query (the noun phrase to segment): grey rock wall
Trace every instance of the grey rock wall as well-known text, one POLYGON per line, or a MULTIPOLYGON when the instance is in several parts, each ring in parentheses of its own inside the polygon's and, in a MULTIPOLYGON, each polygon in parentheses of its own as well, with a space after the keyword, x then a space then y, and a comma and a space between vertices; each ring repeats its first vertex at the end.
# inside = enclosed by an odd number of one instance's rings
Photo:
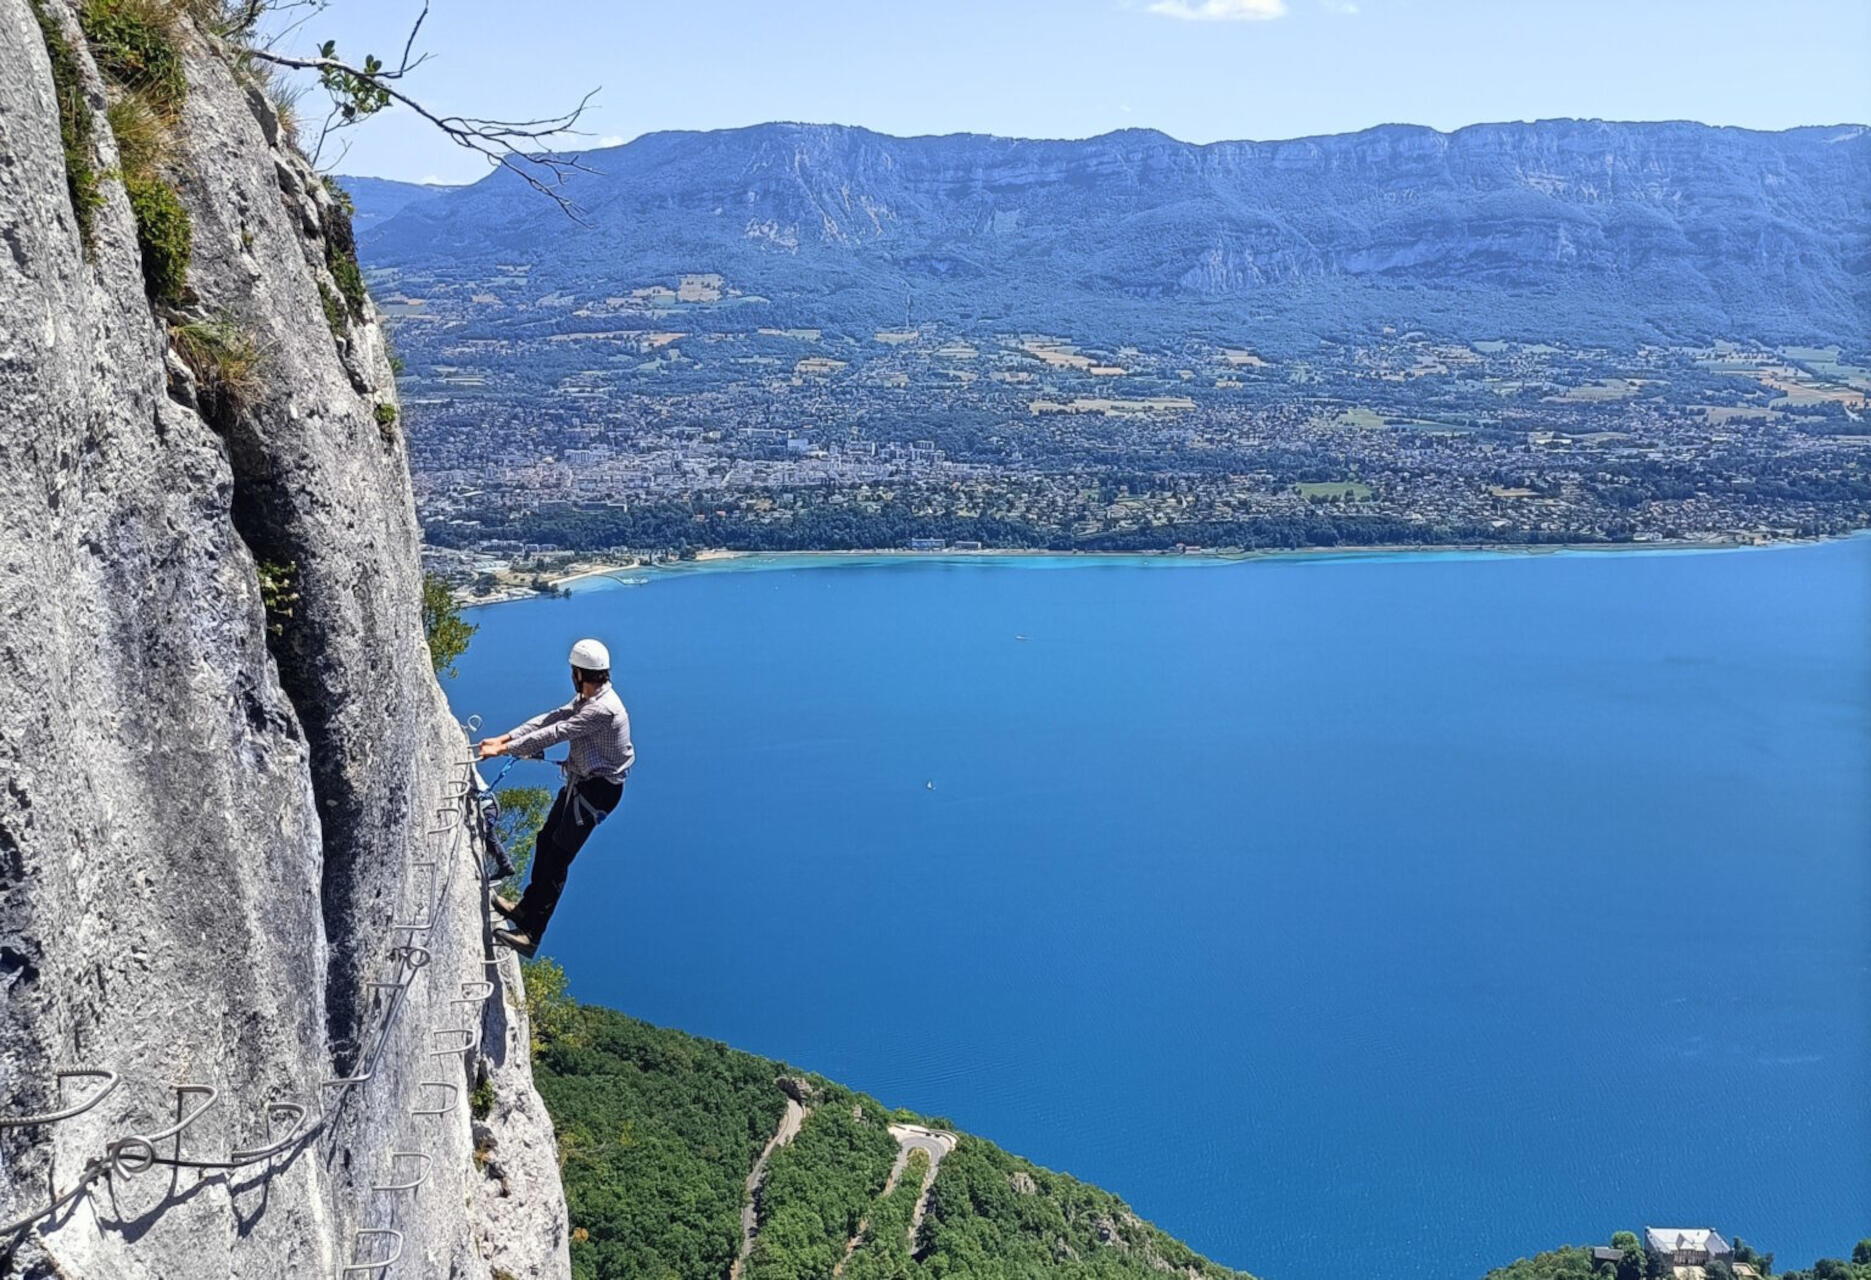
MULTIPOLYGON (((215 41, 191 31, 186 49, 189 88, 169 170, 195 224, 189 302, 170 314, 146 300, 133 222, 121 182, 107 180, 88 259, 69 202, 47 49, 27 0, 0 1, 0 1225, 80 1189, 62 1209, 0 1236, 0 1276, 167 1277, 337 1277, 346 1263, 386 1255, 400 1232, 402 1259, 369 1277, 567 1277, 565 1218, 549 1121, 531 1084, 517 970, 489 968, 478 851, 455 795, 468 748, 430 673, 419 617, 418 535, 401 435, 372 416, 396 397, 374 312, 334 337, 320 303, 332 200, 304 160, 282 145, 273 111, 215 41), (199 386, 170 348, 169 325, 221 318, 253 337, 263 353, 257 385, 239 408, 199 386), (110 1069, 120 1081, 94 1108, 54 1125, 7 1126, 5 1121, 84 1101, 96 1083, 53 1078, 73 1066, 110 1069), (290 564, 298 601, 268 622, 256 564, 290 564), (214 1103, 176 1139, 140 1144, 207 1100, 214 1103), (236 1170, 212 1167, 288 1135, 297 1140, 236 1170)), ((117 167, 100 79, 66 0, 45 1, 80 49, 101 170, 117 167)))

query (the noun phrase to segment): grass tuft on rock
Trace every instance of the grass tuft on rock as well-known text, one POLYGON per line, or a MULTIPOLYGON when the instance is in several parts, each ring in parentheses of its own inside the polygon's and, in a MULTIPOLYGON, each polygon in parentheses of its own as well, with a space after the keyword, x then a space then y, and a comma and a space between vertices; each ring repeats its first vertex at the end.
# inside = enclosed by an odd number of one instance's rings
POLYGON ((259 394, 263 353, 258 342, 224 315, 215 321, 183 324, 171 328, 171 340, 177 352, 194 374, 203 393, 215 397, 219 404, 237 411, 252 404, 259 394))
POLYGON ((301 118, 299 104, 306 91, 306 86, 293 81, 277 68, 268 66, 259 72, 262 88, 277 116, 282 141, 292 150, 301 152, 300 141, 301 118))
POLYGON ((108 106, 107 118, 118 147, 121 171, 125 175, 147 178, 154 177, 168 154, 170 142, 168 126, 143 94, 128 91, 108 106))
POLYGON ((187 270, 192 250, 192 219, 173 188, 158 177, 125 175, 125 185, 136 224, 146 289, 153 302, 176 304, 183 300, 187 287, 187 270))
POLYGON ((30 0, 31 9, 40 27, 50 64, 58 112, 69 196, 86 258, 91 257, 94 248, 96 211, 103 205, 99 174, 93 162, 94 122, 85 96, 79 55, 55 18, 47 14, 40 0, 30 0))
POLYGON ((188 91, 183 61, 178 48, 179 14, 168 0, 85 0, 78 17, 99 67, 117 86, 142 94, 155 110, 171 121, 178 116, 188 91))

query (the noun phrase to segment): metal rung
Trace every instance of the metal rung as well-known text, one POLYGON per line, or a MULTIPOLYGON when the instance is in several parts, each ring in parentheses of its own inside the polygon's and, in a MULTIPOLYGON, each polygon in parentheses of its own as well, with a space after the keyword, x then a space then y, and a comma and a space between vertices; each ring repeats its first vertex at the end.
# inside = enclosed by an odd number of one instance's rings
POLYGON ((360 1074, 348 1077, 330 1078, 323 1081, 324 1087, 342 1087, 367 1082, 373 1077, 374 1072, 365 1072, 360 1074))
POLYGON ((433 920, 421 923, 393 923, 389 926, 389 930, 393 935, 397 933, 414 933, 427 932, 435 928, 437 923, 433 920))
POLYGON ((463 999, 483 1003, 493 995, 496 987, 493 982, 485 980, 469 980, 461 982, 461 988, 463 992, 463 999))
POLYGON ((477 1048, 480 1041, 480 1034, 478 1028, 445 1028, 431 1031, 432 1042, 442 1037, 455 1036, 466 1036, 466 1041, 460 1045, 431 1050, 430 1056, 435 1057, 454 1056, 477 1048))
POLYGON ((411 1114, 417 1116, 439 1116, 447 1114, 452 1111, 459 1094, 459 1087, 449 1082, 431 1081, 422 1081, 418 1088, 434 1087, 448 1090, 448 1101, 440 1108, 412 1108, 411 1114))
POLYGON ((106 1083, 83 1102, 55 1112, 21 1117, 0 1117, 0 1129, 50 1124, 75 1117, 89 1110, 114 1090, 120 1079, 114 1071, 98 1068, 71 1068, 55 1072, 55 1085, 72 1078, 102 1078, 106 1083))
POLYGON ((155 1144, 174 1138, 176 1143, 175 1158, 180 1159, 182 1133, 218 1102, 218 1090, 211 1086, 177 1086, 179 1112, 182 1108, 182 1097, 190 1093, 206 1093, 207 1099, 195 1111, 179 1118, 174 1125, 155 1134, 130 1136, 111 1143, 107 1148, 108 1157, 116 1171, 128 1177, 143 1172, 157 1162, 155 1144))
POLYGON ((306 1119, 307 1109, 299 1104, 284 1102, 270 1103, 267 1109, 268 1145, 260 1148, 233 1150, 230 1155, 230 1161, 241 1163, 251 1162, 268 1157, 287 1147, 298 1137, 306 1119), (288 1115, 292 1121, 291 1126, 282 1137, 274 1138, 273 1131, 275 1116, 288 1115))
POLYGON ((390 1266, 400 1258, 403 1247, 403 1234, 395 1229, 358 1228, 354 1234, 352 1254, 354 1255, 367 1238, 387 1238, 390 1242, 390 1251, 388 1256, 374 1261, 359 1263, 354 1262, 341 1268, 340 1276, 363 1272, 373 1272, 390 1266))
POLYGON ((381 1184, 373 1187, 374 1192, 396 1192, 413 1190, 421 1186, 428 1178, 432 1162, 430 1155, 418 1152, 391 1152, 391 1175, 395 1175, 397 1161, 413 1160, 422 1162, 420 1170, 410 1181, 381 1184))

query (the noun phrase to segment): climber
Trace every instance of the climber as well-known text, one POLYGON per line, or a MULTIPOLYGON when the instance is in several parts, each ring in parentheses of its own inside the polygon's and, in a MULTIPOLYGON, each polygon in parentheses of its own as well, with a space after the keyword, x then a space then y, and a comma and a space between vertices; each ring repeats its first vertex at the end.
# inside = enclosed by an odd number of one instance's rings
POLYGON ((506 733, 483 740, 478 747, 482 760, 502 755, 537 758, 546 748, 565 741, 569 757, 561 764, 566 778, 537 837, 529 884, 519 902, 496 893, 492 905, 513 924, 511 929, 494 929, 494 938, 526 957, 534 955, 564 888, 571 863, 595 827, 617 806, 635 756, 627 712, 610 681, 610 656, 604 644, 589 638, 579 640, 569 653, 575 698, 564 706, 535 717, 506 733))

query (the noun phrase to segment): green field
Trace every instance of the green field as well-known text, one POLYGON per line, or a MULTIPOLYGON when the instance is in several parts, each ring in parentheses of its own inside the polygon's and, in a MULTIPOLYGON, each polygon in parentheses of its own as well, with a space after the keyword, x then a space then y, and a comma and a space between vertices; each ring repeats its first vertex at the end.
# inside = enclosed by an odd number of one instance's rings
POLYGON ((1356 407, 1344 411, 1332 422, 1334 426, 1364 430, 1372 430, 1384 428, 1388 424, 1384 416, 1368 408, 1356 407))
POLYGON ((1356 481, 1338 482, 1301 482, 1294 485, 1294 490, 1302 497, 1307 499, 1364 501, 1372 497, 1372 488, 1367 484, 1356 481))

